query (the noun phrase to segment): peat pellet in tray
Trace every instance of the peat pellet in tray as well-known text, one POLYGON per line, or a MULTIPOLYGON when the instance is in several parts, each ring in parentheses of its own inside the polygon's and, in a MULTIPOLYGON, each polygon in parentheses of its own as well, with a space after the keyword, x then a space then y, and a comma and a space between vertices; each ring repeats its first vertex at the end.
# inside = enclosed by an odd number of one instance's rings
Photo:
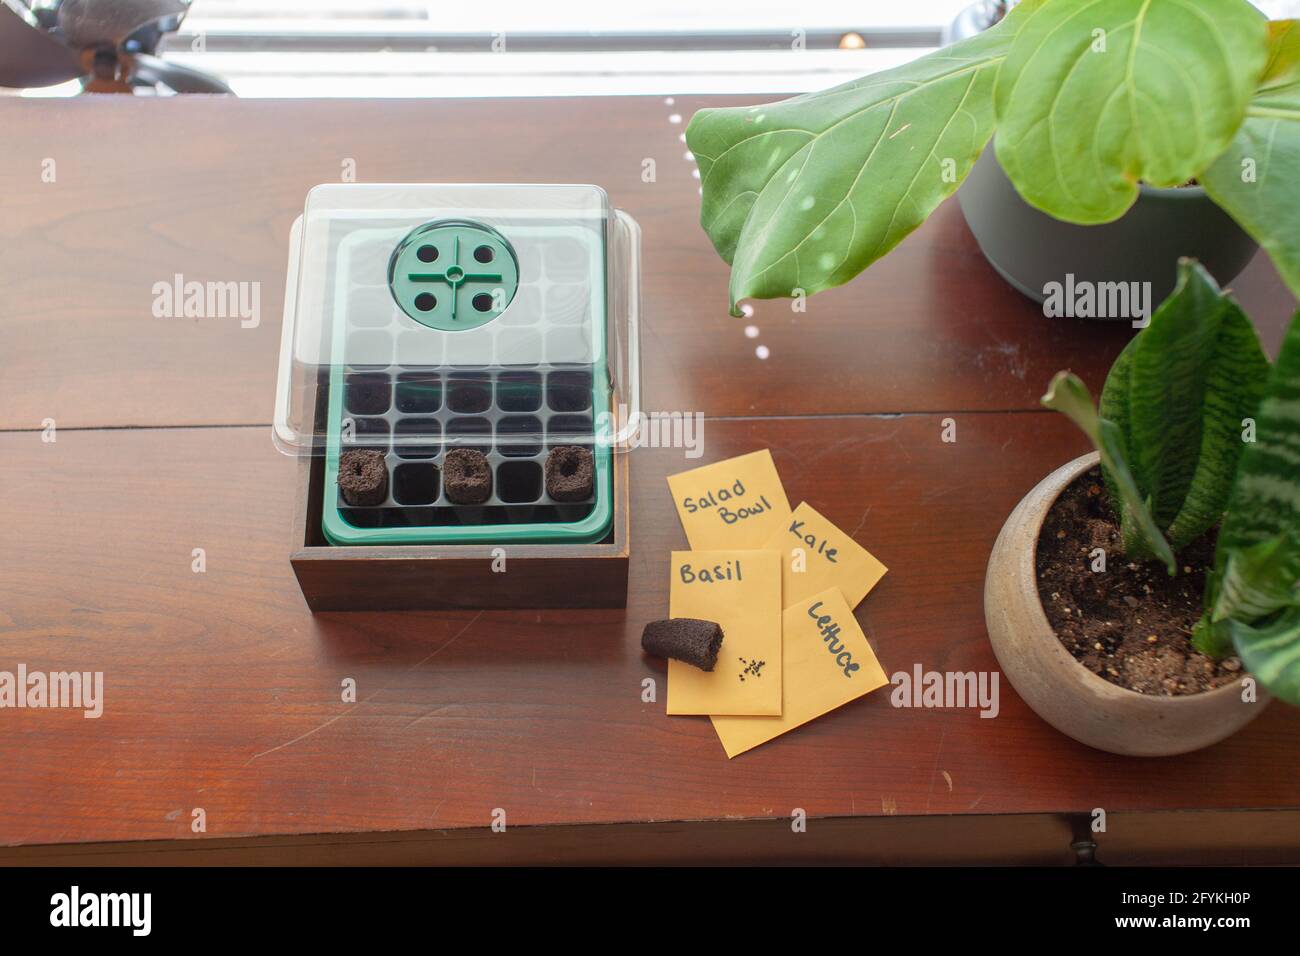
POLYGON ((545 482, 547 493, 553 500, 561 502, 585 501, 592 496, 594 485, 594 459, 590 449, 571 445, 556 447, 550 451, 545 462, 545 482))
POLYGON ((354 506, 373 506, 382 504, 386 500, 388 489, 388 475, 384 454, 374 450, 358 449, 344 452, 340 455, 338 467, 338 486, 345 503, 354 506))
POLYGON ((443 464, 443 484, 445 497, 454 504, 473 505, 485 503, 492 494, 492 469, 485 455, 478 450, 458 448, 446 452, 443 464))
POLYGON ((645 626, 641 641, 642 647, 645 652, 654 656, 670 658, 695 666, 704 671, 712 671, 723 640, 723 633, 719 624, 711 621, 689 618, 675 618, 651 622, 645 626))

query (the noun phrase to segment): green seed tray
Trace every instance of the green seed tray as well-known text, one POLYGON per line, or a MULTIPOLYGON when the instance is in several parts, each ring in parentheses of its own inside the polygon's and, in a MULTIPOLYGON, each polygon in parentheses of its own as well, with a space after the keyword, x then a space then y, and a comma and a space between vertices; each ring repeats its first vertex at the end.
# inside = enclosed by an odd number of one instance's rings
POLYGON ((611 522, 611 449, 601 436, 602 418, 610 409, 610 387, 605 348, 605 247, 599 231, 561 224, 495 223, 490 227, 468 219, 423 224, 394 246, 391 229, 352 229, 338 242, 334 292, 322 528, 327 539, 338 545, 503 542, 592 542, 605 537, 611 522), (543 468, 548 451, 563 444, 590 447, 595 461, 594 494, 586 502, 557 502, 546 495, 543 468), (387 500, 370 508, 350 506, 336 490, 340 454, 354 448, 382 452, 390 478, 387 500), (484 504, 468 506, 448 502, 440 479, 446 452, 456 447, 482 450, 493 471, 493 494, 484 504))

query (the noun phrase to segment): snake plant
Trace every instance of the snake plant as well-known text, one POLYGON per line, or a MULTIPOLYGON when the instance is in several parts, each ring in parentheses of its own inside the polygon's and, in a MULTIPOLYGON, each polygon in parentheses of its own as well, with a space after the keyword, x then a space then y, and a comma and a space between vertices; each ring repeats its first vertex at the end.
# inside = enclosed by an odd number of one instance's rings
POLYGON ((1216 657, 1236 653, 1261 682, 1281 698, 1300 705, 1300 313, 1293 320, 1271 370, 1248 318, 1197 263, 1180 262, 1178 286, 1113 363, 1096 409, 1085 385, 1070 372, 1058 372, 1042 402, 1073 419, 1099 449, 1107 492, 1120 519, 1122 548, 1131 559, 1162 561, 1171 575, 1177 573, 1179 552, 1216 526, 1218 530, 1214 564, 1207 576, 1204 613, 1194 633, 1195 647, 1216 657))

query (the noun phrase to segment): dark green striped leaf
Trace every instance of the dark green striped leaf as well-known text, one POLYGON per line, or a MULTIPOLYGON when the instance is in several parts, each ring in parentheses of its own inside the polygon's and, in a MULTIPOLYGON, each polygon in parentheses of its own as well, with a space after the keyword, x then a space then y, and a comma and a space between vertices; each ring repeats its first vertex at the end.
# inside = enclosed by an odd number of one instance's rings
POLYGON ((1257 440, 1245 444, 1219 536, 1220 568, 1231 552, 1245 549, 1283 534, 1300 537, 1300 313, 1291 323, 1255 416, 1257 440))
MULTIPOLYGON (((1116 424, 1134 482, 1171 548, 1177 553, 1219 522, 1227 502, 1242 443, 1243 422, 1259 404, 1269 366, 1249 319, 1199 264, 1185 259, 1180 263, 1177 288, 1157 309, 1148 327, 1135 336, 1114 364, 1102 392, 1100 415, 1116 424)), ((1125 551, 1136 558, 1155 557, 1145 546, 1147 536, 1132 525, 1129 511, 1123 511, 1125 551)), ((1107 474, 1107 485, 1115 499, 1114 477, 1107 474)))
POLYGON ((1294 705, 1300 705, 1300 607, 1293 606, 1285 610, 1272 619, 1257 625, 1230 620, 1229 625, 1234 645, 1246 668, 1274 695, 1294 705))
POLYGON ((1300 540, 1287 533, 1244 549, 1230 552, 1225 563, 1212 618, 1216 621, 1232 618, 1247 621, 1253 621, 1266 617, 1283 608, 1300 602, 1300 540))
POLYGON ((1196 629, 1195 646, 1208 653, 1227 654, 1229 640, 1246 665, 1275 695, 1300 704, 1300 568, 1300 314, 1293 318, 1256 415, 1256 439, 1244 449, 1218 538, 1215 568, 1207 583, 1206 615, 1196 629))
POLYGON ((1048 391, 1041 400, 1043 405, 1065 414, 1089 437, 1099 452, 1101 463, 1123 524, 1140 544, 1142 553, 1154 556, 1164 562, 1171 575, 1177 571, 1174 554, 1152 517, 1148 506, 1132 477, 1127 461, 1121 433, 1115 423, 1099 416, 1086 386, 1078 377, 1068 372, 1060 372, 1053 379, 1048 391))

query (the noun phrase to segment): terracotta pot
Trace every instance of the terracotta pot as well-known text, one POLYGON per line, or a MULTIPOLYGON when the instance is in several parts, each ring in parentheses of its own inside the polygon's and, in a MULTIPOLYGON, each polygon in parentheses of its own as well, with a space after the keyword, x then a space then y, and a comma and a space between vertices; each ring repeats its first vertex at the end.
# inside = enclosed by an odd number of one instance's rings
POLYGON ((1058 497, 1074 479, 1098 463, 1098 454, 1091 453, 1062 466, 1039 483, 1016 507, 1003 527, 994 546, 987 570, 984 601, 987 630, 1001 669, 1023 699, 1042 718, 1068 736, 1096 748, 1118 754, 1140 756, 1173 755, 1203 748, 1230 736, 1261 713, 1270 698, 1260 687, 1256 703, 1242 702, 1239 681, 1200 694, 1172 697, 1146 695, 1114 685, 1088 670, 1072 657, 1053 632, 1039 599, 1036 572, 1036 546, 1043 522, 1058 497))

